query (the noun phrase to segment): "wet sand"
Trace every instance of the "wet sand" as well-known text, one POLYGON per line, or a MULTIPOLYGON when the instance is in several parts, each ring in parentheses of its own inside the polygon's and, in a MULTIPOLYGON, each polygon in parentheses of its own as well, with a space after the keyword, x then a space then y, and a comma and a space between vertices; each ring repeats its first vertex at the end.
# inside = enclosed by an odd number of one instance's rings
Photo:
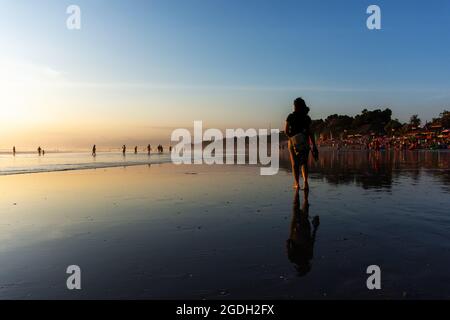
POLYGON ((43 299, 118 299, 207 299, 270 298, 293 299, 315 298, 334 299, 357 299, 450 298, 450 235, 448 154, 431 156, 430 165, 407 157, 396 160, 372 157, 362 154, 323 155, 320 166, 327 166, 328 170, 313 167, 310 184, 309 207, 304 205, 305 195, 301 192, 297 204, 289 170, 281 169, 277 176, 259 176, 259 168, 250 166, 176 166, 171 164, 32 174, 0 177, 0 299, 43 299), (366 267, 373 264, 380 265, 382 272, 382 290, 370 291, 366 288, 366 267), (73 264, 80 265, 82 272, 82 290, 66 290, 66 267, 73 264), (313 218, 321 222, 314 232, 313 218), (336 167, 336 162, 347 164, 336 167))

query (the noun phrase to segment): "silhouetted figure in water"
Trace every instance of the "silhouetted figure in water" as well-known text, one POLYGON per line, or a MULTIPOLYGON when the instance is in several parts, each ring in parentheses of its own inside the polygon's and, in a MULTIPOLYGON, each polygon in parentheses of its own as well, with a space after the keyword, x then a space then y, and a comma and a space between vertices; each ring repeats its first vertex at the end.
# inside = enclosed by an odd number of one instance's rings
POLYGON ((297 188, 294 195, 292 215, 292 219, 290 227, 290 233, 289 238, 286 243, 288 259, 294 264, 299 276, 305 276, 311 269, 311 261, 313 258, 313 253, 317 229, 320 223, 319 217, 317 216, 312 219, 313 230, 311 230, 311 223, 309 219, 309 203, 308 201, 309 191, 304 189, 302 209, 300 208, 299 192, 297 188))
POLYGON ((17 155, 16 154, 16 148, 17 147, 13 146, 13 156, 17 155))
POLYGON ((172 146, 169 146, 169 152, 172 152, 172 146))
POLYGON ((151 146, 150 144, 149 144, 148 143, 147 150, 148 155, 151 155, 151 149, 152 151, 151 146))
POLYGON ((123 145, 122 148, 122 152, 125 157, 126 151, 126 145, 123 145))
POLYGON ((39 155, 40 157, 42 153, 42 148, 39 146, 37 150, 39 155))
POLYGON ((45 154, 45 150, 43 148, 42 150, 42 156, 46 155, 45 154))
POLYGON ((95 158, 96 154, 96 145, 94 145, 92 149, 92 156, 94 156, 95 158))
POLYGON ((310 109, 306 105, 305 101, 301 98, 297 98, 294 102, 294 112, 287 117, 285 128, 285 132, 289 139, 289 147, 292 169, 294 177, 294 188, 300 188, 299 182, 300 168, 304 183, 304 189, 309 189, 308 178, 308 158, 310 150, 310 144, 312 144, 313 150, 313 155, 316 160, 318 159, 318 150, 315 141, 314 135, 310 128, 312 122, 310 117, 308 115, 310 109))
POLYGON ((139 147, 135 146, 134 151, 135 154, 139 153, 138 152, 138 148, 139 147))

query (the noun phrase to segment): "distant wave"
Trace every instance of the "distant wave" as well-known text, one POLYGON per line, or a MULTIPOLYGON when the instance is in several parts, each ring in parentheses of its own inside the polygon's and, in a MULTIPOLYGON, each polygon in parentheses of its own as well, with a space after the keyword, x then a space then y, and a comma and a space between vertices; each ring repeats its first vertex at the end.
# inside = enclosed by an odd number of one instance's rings
POLYGON ((50 172, 94 169, 144 165, 158 164, 171 162, 170 155, 166 154, 155 154, 150 157, 144 154, 138 155, 131 154, 127 156, 130 160, 123 159, 122 154, 105 153, 93 158, 90 154, 84 153, 66 153, 60 154, 47 155, 43 157, 39 157, 31 154, 21 156, 20 154, 15 157, 0 155, 0 176, 50 172), (97 158, 103 158, 103 161, 98 161, 97 158))

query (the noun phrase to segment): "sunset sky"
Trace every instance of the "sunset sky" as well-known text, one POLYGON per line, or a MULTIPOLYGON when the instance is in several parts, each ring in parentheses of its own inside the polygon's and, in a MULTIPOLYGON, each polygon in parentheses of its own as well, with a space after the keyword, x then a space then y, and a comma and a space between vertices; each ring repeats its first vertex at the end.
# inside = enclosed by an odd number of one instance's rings
POLYGON ((13 145, 30 148, 40 144, 54 149, 87 148, 94 143, 112 148, 124 144, 168 143, 172 129, 182 127, 191 128, 194 120, 203 120, 205 126, 221 128, 281 128, 295 98, 302 95, 311 107, 311 118, 325 117, 331 113, 354 114, 365 108, 390 107, 398 119, 405 121, 416 112, 424 121, 436 116, 445 108, 450 109, 450 0, 418 1, 371 1, 357 0, 343 1, 187 0, 136 1, 114 0, 52 0, 0 0, 0 149, 8 149, 13 145), (366 8, 371 4, 378 4, 382 11, 382 31, 371 31, 366 28, 366 8), (75 31, 66 29, 66 7, 71 4, 80 5, 82 13, 82 29, 75 31))

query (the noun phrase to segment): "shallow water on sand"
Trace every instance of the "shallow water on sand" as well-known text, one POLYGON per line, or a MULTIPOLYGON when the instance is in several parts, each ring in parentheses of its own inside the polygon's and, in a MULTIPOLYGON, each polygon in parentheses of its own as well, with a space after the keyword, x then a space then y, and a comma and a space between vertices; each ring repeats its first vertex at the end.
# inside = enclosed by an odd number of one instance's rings
POLYGON ((0 153, 0 175, 7 175, 33 173, 90 169, 148 164, 154 164, 171 162, 169 153, 153 153, 149 155, 145 152, 141 152, 137 154, 131 153, 124 155, 120 152, 100 152, 94 157, 92 154, 84 152, 57 152, 55 153, 47 153, 41 157, 35 153, 19 153, 14 156, 9 153, 0 153))
POLYGON ((322 152, 320 162, 311 164, 311 190, 307 196, 301 191, 298 198, 291 188, 292 180, 285 157, 279 174, 275 176, 259 176, 259 168, 252 166, 175 166, 170 164, 8 176, 0 176, 0 262, 0 298, 156 298, 208 299, 225 298, 450 298, 450 214, 450 152, 359 152, 322 152), (66 267, 73 264, 80 265, 82 272, 82 291, 66 290, 66 267), (366 267, 375 264, 382 270, 382 290, 369 291, 366 286, 366 267))

